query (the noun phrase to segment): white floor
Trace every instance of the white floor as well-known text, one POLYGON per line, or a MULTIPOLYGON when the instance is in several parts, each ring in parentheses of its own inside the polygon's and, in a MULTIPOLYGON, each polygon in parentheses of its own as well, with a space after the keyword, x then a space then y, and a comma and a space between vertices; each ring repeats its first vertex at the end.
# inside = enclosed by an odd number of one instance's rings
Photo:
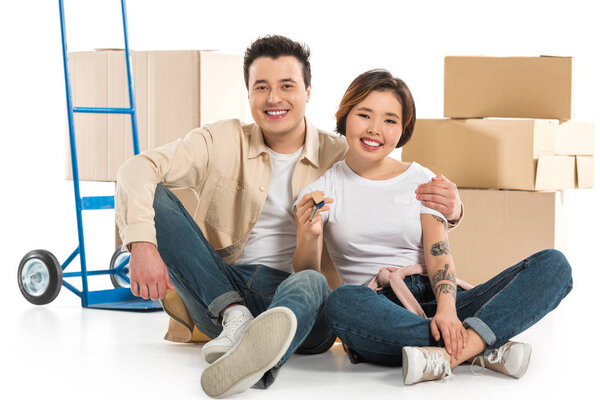
MULTIPOLYGON (((2 286, 6 295, 5 314, 0 332, 0 360, 4 371, 0 378, 3 393, 15 393, 14 398, 126 398, 161 399, 206 398, 200 386, 200 375, 206 365, 200 356, 201 346, 174 344, 161 340, 168 320, 164 312, 136 313, 82 309, 76 296, 64 289, 53 303, 45 306, 33 306, 20 297, 12 267, 2 270, 2 286)), ((401 370, 364 364, 351 365, 339 345, 321 356, 293 356, 283 369, 274 385, 266 391, 253 389, 235 397, 254 399, 308 398, 325 399, 360 398, 423 399, 441 396, 446 399, 459 398, 509 399, 566 398, 577 393, 589 393, 577 398, 594 398, 588 390, 594 390, 599 358, 597 347, 593 345, 598 333, 597 312, 587 289, 593 288, 595 283, 576 273, 575 289, 556 310, 539 323, 518 337, 532 344, 534 351, 528 373, 518 381, 487 370, 482 376, 472 375, 468 366, 460 366, 448 383, 428 382, 409 387, 403 386, 401 370)))

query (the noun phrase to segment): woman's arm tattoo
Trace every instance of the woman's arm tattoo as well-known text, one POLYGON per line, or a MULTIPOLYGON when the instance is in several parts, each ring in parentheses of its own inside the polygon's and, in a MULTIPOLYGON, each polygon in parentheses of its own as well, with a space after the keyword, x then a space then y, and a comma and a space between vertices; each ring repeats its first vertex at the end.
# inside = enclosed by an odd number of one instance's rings
POLYGON ((444 269, 437 270, 433 275, 432 279, 431 279, 435 296, 437 299, 440 293, 451 294, 456 299, 456 276, 455 272, 449 272, 449 264, 445 264, 444 269), (443 281, 448 281, 452 283, 440 283, 443 281))
POLYGON ((444 227, 445 231, 447 231, 448 227, 446 220, 436 215, 430 214, 435 220, 441 223, 444 227))
POLYGON ((443 283, 441 283, 435 287, 435 295, 438 299, 440 292, 446 294, 451 294, 456 300, 456 292, 457 292, 455 284, 443 283))
POLYGON ((445 241, 439 241, 441 242, 434 243, 430 250, 430 252, 433 256, 437 256, 446 254, 446 255, 450 254, 449 244, 447 239, 443 240, 445 241))

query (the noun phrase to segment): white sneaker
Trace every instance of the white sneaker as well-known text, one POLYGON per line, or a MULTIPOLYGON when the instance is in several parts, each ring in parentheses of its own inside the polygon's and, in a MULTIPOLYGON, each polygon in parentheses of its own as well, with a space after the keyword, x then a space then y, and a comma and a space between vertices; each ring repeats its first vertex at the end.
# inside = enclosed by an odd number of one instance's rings
POLYGON ((223 320, 223 330, 219 336, 205 344, 202 349, 202 355, 205 361, 210 364, 218 359, 232 349, 242 336, 248 325, 254 318, 246 307, 239 309, 233 309, 226 311, 223 320))
POLYGON ((404 384, 408 385, 424 381, 446 379, 451 375, 450 360, 449 356, 439 347, 403 347, 402 352, 403 362, 402 366, 404 378, 404 384))
POLYGON ((265 372, 276 366, 289 347, 296 332, 297 322, 295 315, 291 310, 285 307, 275 307, 264 312, 250 323, 242 336, 233 349, 206 368, 201 377, 201 385, 206 394, 212 397, 221 398, 245 391, 259 381, 265 372))
POLYGON ((473 366, 477 361, 482 368, 480 373, 483 373, 483 369, 487 368, 514 378, 520 378, 526 373, 529 363, 531 355, 531 345, 526 343, 514 342, 509 341, 502 346, 494 350, 486 356, 478 356, 473 359, 471 369, 475 373, 473 366))

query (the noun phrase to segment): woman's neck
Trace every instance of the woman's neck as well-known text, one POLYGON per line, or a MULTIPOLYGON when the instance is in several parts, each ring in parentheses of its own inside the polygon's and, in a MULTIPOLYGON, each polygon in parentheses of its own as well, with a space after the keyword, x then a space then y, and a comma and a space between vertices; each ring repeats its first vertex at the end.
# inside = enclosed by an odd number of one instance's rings
POLYGON ((349 152, 346 156, 345 161, 349 168, 358 175, 366 179, 375 180, 384 180, 392 178, 402 173, 408 168, 408 164, 395 160, 389 157, 386 157, 378 161, 365 160, 364 158, 354 157, 349 152))

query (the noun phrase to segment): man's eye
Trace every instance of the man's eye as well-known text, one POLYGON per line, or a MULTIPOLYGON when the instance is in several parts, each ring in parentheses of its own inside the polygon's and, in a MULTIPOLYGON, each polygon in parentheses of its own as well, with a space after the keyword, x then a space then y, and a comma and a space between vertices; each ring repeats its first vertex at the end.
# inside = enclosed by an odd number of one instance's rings
POLYGON ((259 90, 260 91, 268 89, 265 87, 267 86, 259 86, 255 87, 255 90, 259 90))
POLYGON ((288 89, 293 88, 293 85, 288 84, 286 85, 281 86, 285 89, 288 89))

